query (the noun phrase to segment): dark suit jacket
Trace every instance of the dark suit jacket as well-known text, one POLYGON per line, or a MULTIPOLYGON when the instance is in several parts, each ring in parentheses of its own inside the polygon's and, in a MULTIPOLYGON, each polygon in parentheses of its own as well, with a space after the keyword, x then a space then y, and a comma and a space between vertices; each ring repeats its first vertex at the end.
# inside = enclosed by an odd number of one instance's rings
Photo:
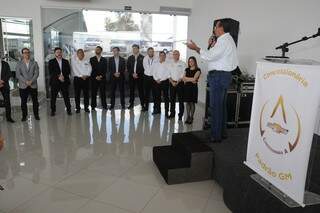
POLYGON ((1 71, 1 81, 2 79, 5 83, 4 82, 4 87, 1 89, 10 89, 9 83, 9 79, 13 76, 12 75, 9 64, 7 62, 3 61, 1 61, 2 66, 1 71))
POLYGON ((90 59, 90 63, 92 67, 92 71, 91 75, 92 79, 94 79, 98 76, 101 75, 103 78, 104 81, 106 79, 106 75, 108 70, 108 66, 107 59, 103 57, 102 56, 99 63, 98 60, 96 56, 95 56, 91 58, 90 59))
MULTIPOLYGON (((61 71, 57 60, 54 58, 49 61, 49 67, 50 81, 50 85, 53 86, 58 84, 62 82, 58 79, 60 75, 61 71)), ((62 59, 62 73, 64 77, 64 84, 69 85, 70 83, 70 72, 71 74, 70 68, 70 64, 68 60, 64 59, 62 59)))
MULTIPOLYGON (((119 56, 119 68, 118 70, 120 74, 120 78, 123 79, 124 79, 124 75, 126 68, 126 62, 124 58, 119 56)), ((109 58, 109 70, 111 75, 111 79, 115 79, 114 75, 112 75, 116 72, 116 68, 115 61, 114 57, 110 57, 112 58, 109 58)))
MULTIPOLYGON (((139 55, 137 59, 136 73, 137 73, 139 77, 143 77, 144 73, 143 61, 144 57, 144 56, 140 54, 139 55)), ((134 72, 135 57, 136 56, 132 55, 128 58, 127 63, 127 69, 129 73, 130 79, 132 78, 132 75, 134 72)))

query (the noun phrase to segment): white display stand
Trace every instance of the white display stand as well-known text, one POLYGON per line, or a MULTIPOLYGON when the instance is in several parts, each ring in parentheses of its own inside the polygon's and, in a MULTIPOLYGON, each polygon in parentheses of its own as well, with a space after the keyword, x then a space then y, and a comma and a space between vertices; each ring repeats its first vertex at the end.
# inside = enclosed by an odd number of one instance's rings
POLYGON ((320 203, 320 196, 307 191, 311 172, 311 170, 308 171, 309 159, 311 165, 314 158, 310 154, 312 142, 317 143, 313 139, 315 127, 318 124, 317 119, 320 101, 320 63, 315 61, 308 60, 272 59, 258 62, 257 67, 256 78, 251 117, 247 155, 245 164, 258 174, 251 177, 278 198, 291 207, 311 205, 320 203))

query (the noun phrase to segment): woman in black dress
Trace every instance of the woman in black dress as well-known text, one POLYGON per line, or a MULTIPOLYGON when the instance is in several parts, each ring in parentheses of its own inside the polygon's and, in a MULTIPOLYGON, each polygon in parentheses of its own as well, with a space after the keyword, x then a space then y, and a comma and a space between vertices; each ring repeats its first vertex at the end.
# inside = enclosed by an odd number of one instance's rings
POLYGON ((192 56, 188 60, 188 68, 186 68, 184 78, 183 76, 184 86, 184 99, 186 103, 187 118, 185 122, 187 124, 192 124, 195 111, 195 104, 197 103, 198 99, 198 85, 197 85, 199 77, 200 77, 201 71, 198 67, 196 58, 192 56))

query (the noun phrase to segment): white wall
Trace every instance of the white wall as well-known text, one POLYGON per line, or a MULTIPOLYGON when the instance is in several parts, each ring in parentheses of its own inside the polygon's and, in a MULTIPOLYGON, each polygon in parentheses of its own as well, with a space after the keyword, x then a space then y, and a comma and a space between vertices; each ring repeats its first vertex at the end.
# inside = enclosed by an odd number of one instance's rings
MULTIPOLYGON (((320 15, 319 11, 320 5, 320 0, 314 0, 305 1, 297 0, 270 0, 266 1, 258 0, 254 1, 250 0, 225 0, 221 1, 213 0, 201 0, 201 5, 198 1, 194 1, 192 8, 192 14, 189 21, 189 30, 188 37, 199 43, 202 47, 206 48, 208 38, 212 30, 213 19, 229 17, 240 21, 240 30, 238 51, 240 62, 240 68, 244 71, 255 74, 255 61, 267 55, 275 54, 280 55, 281 51, 275 51, 273 48, 287 41, 294 41, 306 35, 311 35, 315 33, 320 25, 320 15)), ((293 58, 308 58, 320 61, 320 37, 291 47, 289 56, 293 58)), ((200 85, 199 97, 201 102, 205 102, 205 88, 206 72, 203 73, 200 85)), ((201 66, 205 69, 206 65, 202 61, 201 66)), ((196 53, 188 51, 189 56, 196 53)))
POLYGON ((42 30, 41 17, 41 7, 49 7, 71 9, 75 8, 76 9, 82 8, 91 9, 99 9, 103 10, 107 9, 122 10, 124 6, 128 5, 132 6, 133 10, 150 11, 154 12, 159 11, 160 6, 181 7, 186 8, 190 8, 192 5, 192 0, 161 0, 157 1, 143 0, 81 0, 59 0, 55 1, 47 0, 1 0, 0 5, 0 16, 32 18, 33 22, 33 30, 34 42, 35 58, 38 62, 40 67, 40 76, 38 81, 39 85, 39 90, 45 91, 44 68, 43 57, 44 59, 43 46, 42 30))
MULTIPOLYGON (((303 1, 301 0, 284 0, 280 1, 272 0, 267 1, 258 0, 254 1, 250 0, 225 0, 221 1, 213 0, 203 0, 199 1, 191 0, 161 0, 157 1, 143 0, 90 0, 86 1, 66 0, 55 1, 45 0, 1 0, 0 7, 0 16, 23 17, 33 18, 33 28, 35 52, 35 58, 39 63, 41 70, 39 82, 39 88, 44 91, 43 48, 43 44, 41 24, 41 7, 77 8, 100 9, 122 9, 126 5, 131 5, 133 10, 152 11, 158 11, 160 6, 166 6, 192 8, 192 14, 189 21, 189 30, 188 37, 194 40, 204 47, 207 47, 207 39, 211 31, 213 20, 222 17, 231 17, 240 21, 241 29, 239 40, 239 49, 240 67, 244 70, 254 74, 255 68, 255 61, 263 56, 278 53, 273 50, 275 46, 286 41, 293 41, 305 35, 312 34, 320 27, 319 21, 320 17, 319 9, 320 7, 320 1, 316 0, 303 1)), ((320 37, 292 47, 289 56, 301 58, 310 58, 320 60, 320 37)), ((199 95, 202 103, 205 99, 205 94, 204 90, 206 77, 205 74, 205 63, 202 63, 204 74, 201 79, 199 95)), ((195 54, 189 52, 189 56, 195 54)))

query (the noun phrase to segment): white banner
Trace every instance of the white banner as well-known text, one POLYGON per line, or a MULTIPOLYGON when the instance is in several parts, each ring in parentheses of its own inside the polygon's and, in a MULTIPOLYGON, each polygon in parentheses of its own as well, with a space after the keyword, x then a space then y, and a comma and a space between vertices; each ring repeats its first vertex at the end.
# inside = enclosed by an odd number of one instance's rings
POLYGON ((280 190, 302 206, 304 206, 305 181, 308 167, 309 157, 320 99, 320 65, 302 65, 265 62, 258 62, 257 66, 255 86, 252 109, 246 164, 248 166, 280 190))

